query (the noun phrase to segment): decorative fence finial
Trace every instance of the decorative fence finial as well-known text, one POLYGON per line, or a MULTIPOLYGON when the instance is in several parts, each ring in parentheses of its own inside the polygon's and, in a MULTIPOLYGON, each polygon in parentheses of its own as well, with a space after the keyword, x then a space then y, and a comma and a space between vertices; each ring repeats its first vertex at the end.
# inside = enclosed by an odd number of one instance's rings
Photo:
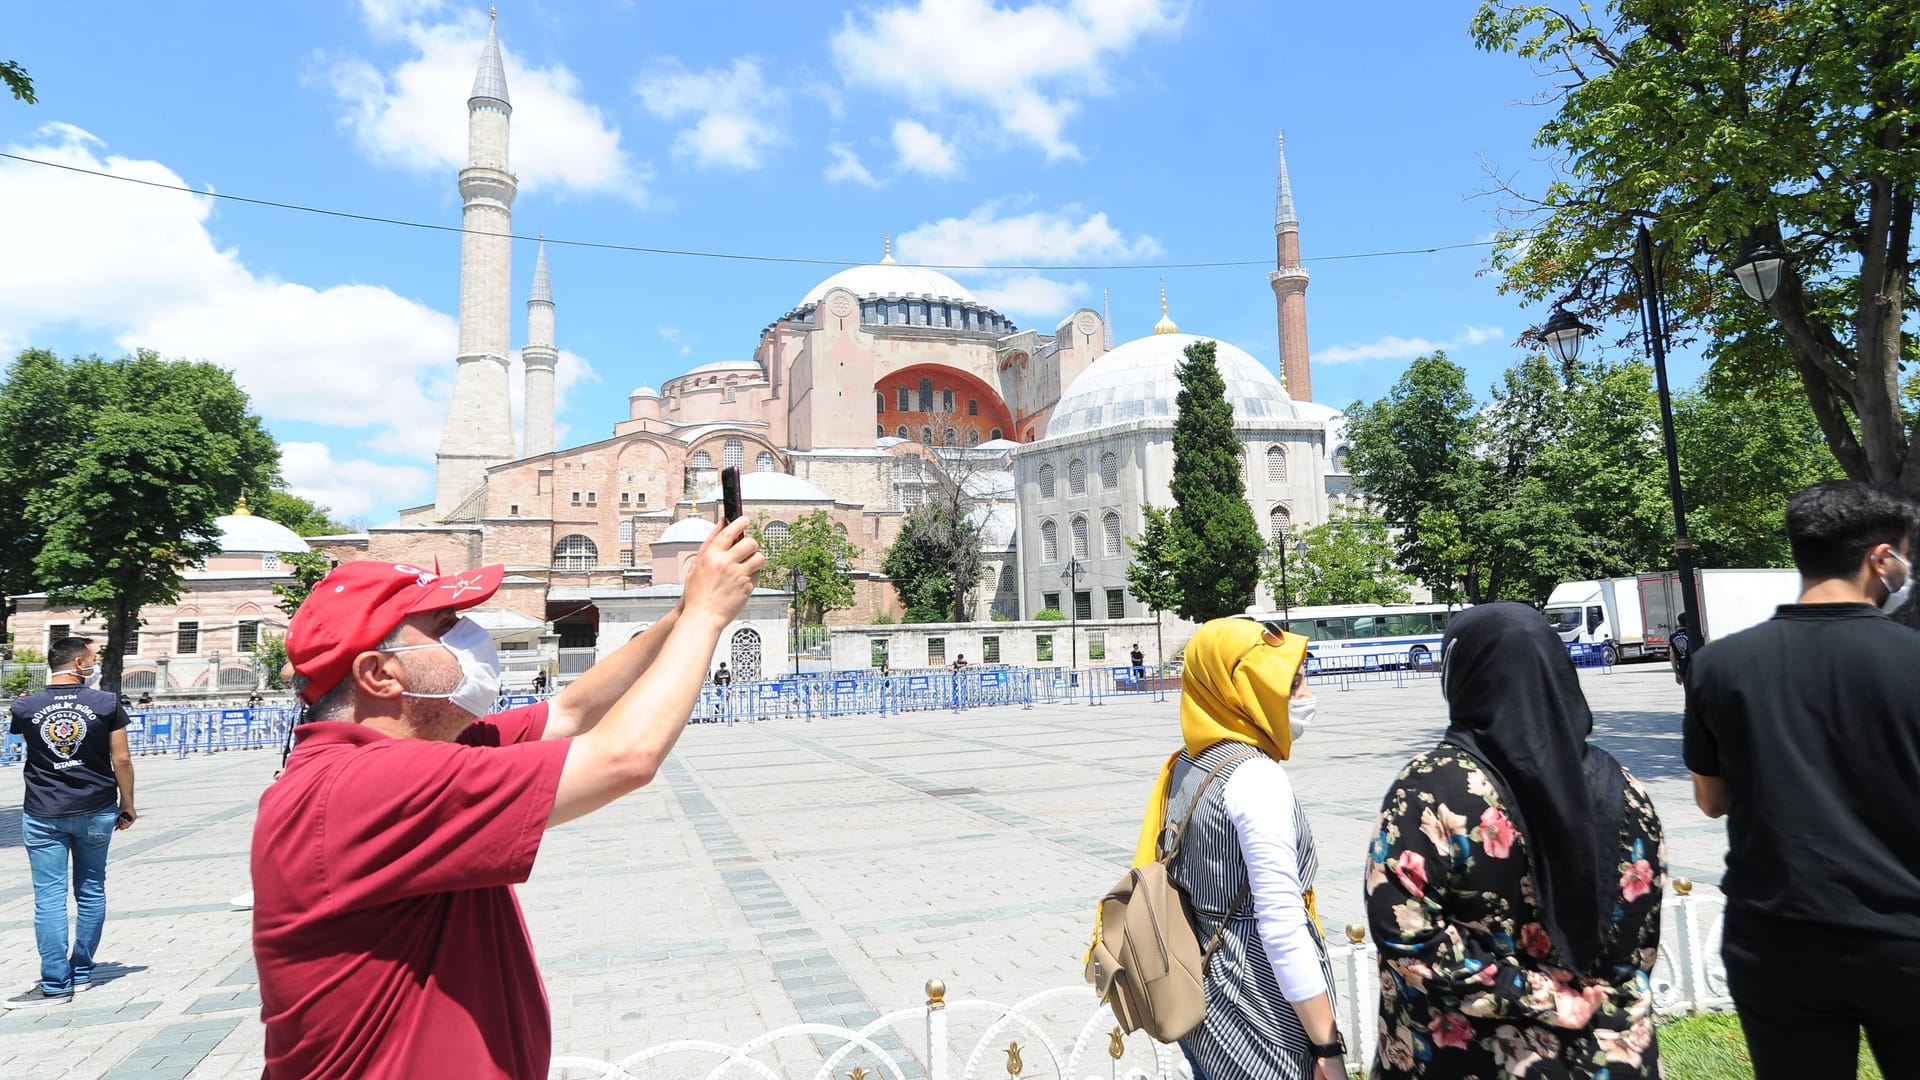
POLYGON ((1344 930, 1351 943, 1357 945, 1362 943, 1366 940, 1367 927, 1365 923, 1355 921, 1348 924, 1344 930))
POLYGON ((1691 894, 1693 886, 1692 880, 1688 877, 1674 877, 1672 881, 1676 893, 1682 896, 1687 896, 1691 894))
POLYGON ((935 1009, 944 1007, 944 999, 946 988, 943 981, 937 978, 928 980, 924 987, 927 995, 927 1007, 935 1009))
POLYGON ((1008 1059, 1007 1068, 1007 1074, 1011 1077, 1017 1077, 1024 1071, 1024 1065, 1022 1061, 1020 1045, 1016 1041, 1009 1043, 1007 1050, 1008 1059))

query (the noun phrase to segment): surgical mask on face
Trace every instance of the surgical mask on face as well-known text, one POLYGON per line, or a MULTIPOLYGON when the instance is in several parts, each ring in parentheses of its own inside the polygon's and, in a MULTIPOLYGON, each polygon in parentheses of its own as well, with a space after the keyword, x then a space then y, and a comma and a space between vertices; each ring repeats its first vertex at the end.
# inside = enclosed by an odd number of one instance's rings
POLYGON ((1309 729, 1317 717, 1317 697, 1292 698, 1288 702, 1288 715, 1291 741, 1298 741, 1309 729))
POLYGON ((1881 605, 1881 610, 1885 613, 1891 614, 1905 604, 1911 597, 1914 587, 1914 583, 1911 564, 1896 553, 1889 552, 1891 556, 1899 561, 1907 570, 1903 584, 1897 589, 1889 588, 1889 594, 1881 605))
POLYGON ((490 634, 471 619, 462 617, 436 642, 382 650, 388 652, 400 652, 443 647, 455 657, 461 669, 461 680, 449 693, 424 693, 404 691, 403 696, 427 699, 444 699, 476 717, 487 715, 497 701, 500 687, 500 669, 497 651, 490 634))

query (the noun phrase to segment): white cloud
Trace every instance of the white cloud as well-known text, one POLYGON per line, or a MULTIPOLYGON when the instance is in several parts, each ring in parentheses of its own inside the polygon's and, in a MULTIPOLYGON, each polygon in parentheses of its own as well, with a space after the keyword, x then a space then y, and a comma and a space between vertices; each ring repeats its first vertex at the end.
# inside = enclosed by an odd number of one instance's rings
POLYGON ((730 68, 691 72, 674 63, 659 66, 641 78, 635 87, 644 106, 654 115, 668 119, 697 116, 694 126, 679 131, 672 148, 676 158, 689 159, 698 166, 752 170, 764 166, 767 152, 785 140, 772 116, 785 102, 785 94, 766 85, 757 58, 735 58, 730 68))
MULTIPOLYGON (((413 55, 386 71, 357 56, 326 63, 319 77, 333 92, 342 108, 341 120, 365 154, 381 164, 450 177, 467 162, 467 100, 485 40, 488 20, 475 9, 449 22, 426 23, 443 5, 412 0, 371 0, 363 5, 363 18, 376 38, 405 41, 413 55)), ((505 39, 502 48, 513 107, 511 163, 524 191, 546 186, 611 195, 644 204, 651 170, 633 161, 622 146, 620 129, 595 105, 586 100, 579 80, 564 66, 537 67, 519 63, 505 39)))
POLYGON ((1004 313, 1032 315, 1058 318, 1078 306, 1081 299, 1091 294, 1091 287, 1083 280, 1064 282, 1037 275, 1023 274, 999 279, 992 284, 973 289, 974 295, 983 303, 1004 313))
MULTIPOLYGON (((44 332, 61 329, 110 337, 120 349, 153 348, 163 355, 204 359, 230 369, 267 421, 300 421, 341 427, 365 448, 430 463, 444 415, 458 339, 454 318, 377 285, 352 284, 317 287, 275 279, 246 267, 237 251, 219 248, 206 226, 213 200, 7 161, 0 163, 0 201, 36 208, 33 214, 0 215, 0 248, 13 256, 0 262, 0 352, 13 353, 44 332)), ((29 157, 171 185, 184 180, 161 163, 110 156, 99 139, 70 125, 48 125, 34 144, 8 148, 29 157)), ((557 393, 593 375, 583 360, 563 351, 557 373, 557 393)), ((423 491, 375 492, 403 504, 423 491)), ((330 501, 343 514, 355 511, 330 501)))
POLYGON ((914 171, 937 177, 949 177, 954 175, 958 168, 957 156, 951 143, 921 123, 911 120, 899 120, 893 127, 892 140, 896 153, 896 164, 901 170, 914 171))
POLYGON ((1049 160, 1080 158, 1080 149, 1063 134, 1067 121, 1079 110, 1081 98, 1108 92, 1107 72, 1144 38, 1161 39, 1178 32, 1186 17, 1187 0, 1035 0, 1023 6, 1003 6, 996 0, 919 0, 887 7, 857 17, 850 12, 829 42, 838 68, 848 84, 896 92, 921 109, 932 109, 955 103, 986 108, 1009 135, 1043 149, 1049 160))
POLYGON ((1438 341, 1422 337, 1407 338, 1394 335, 1386 335, 1372 342, 1355 345, 1340 345, 1314 350, 1312 358, 1316 363, 1333 364, 1354 363, 1386 359, 1407 359, 1441 350, 1453 350, 1504 337, 1504 331, 1498 327, 1468 326, 1451 339, 1438 341))
POLYGON ((871 188, 883 187, 883 182, 874 177, 851 147, 837 143, 827 146, 834 160, 823 172, 823 178, 831 183, 852 182, 871 188))
POLYGON ((372 512, 397 505, 412 505, 418 497, 430 496, 433 479, 431 470, 412 466, 384 464, 363 459, 335 460, 331 449, 322 442, 282 442, 281 471, 292 493, 327 506, 337 518, 362 517, 372 512))
POLYGON ((1071 204, 1056 211, 1038 210, 1003 216, 1003 211, 1031 202, 1031 197, 992 200, 970 211, 964 218, 947 218, 923 224, 895 238, 902 260, 934 265, 1029 264, 1082 263, 1149 258, 1161 254, 1161 245, 1150 236, 1142 235, 1130 239, 1113 226, 1104 212, 1086 213, 1071 204))

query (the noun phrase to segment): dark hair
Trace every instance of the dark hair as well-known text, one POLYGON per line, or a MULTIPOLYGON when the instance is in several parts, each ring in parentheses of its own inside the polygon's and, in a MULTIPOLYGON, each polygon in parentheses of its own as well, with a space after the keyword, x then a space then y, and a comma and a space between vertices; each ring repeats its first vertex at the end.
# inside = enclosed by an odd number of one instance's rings
POLYGON ((93 645, 93 639, 86 637, 70 636, 55 640, 50 645, 48 653, 48 663, 50 671, 58 672, 69 667, 93 645))
POLYGON ((1882 543, 1897 547, 1911 536, 1919 516, 1913 503, 1858 481, 1831 480, 1815 484, 1796 494, 1789 503, 1784 519, 1795 566, 1808 579, 1850 578, 1858 573, 1868 551, 1882 543))

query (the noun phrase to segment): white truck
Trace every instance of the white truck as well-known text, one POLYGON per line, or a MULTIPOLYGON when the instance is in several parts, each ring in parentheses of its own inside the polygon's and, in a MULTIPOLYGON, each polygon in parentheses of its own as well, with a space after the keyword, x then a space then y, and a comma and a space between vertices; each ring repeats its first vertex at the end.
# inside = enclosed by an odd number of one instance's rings
MULTIPOLYGON (((1677 573, 1671 572, 1610 579, 1568 582, 1556 586, 1544 608, 1550 623, 1563 641, 1599 645, 1610 661, 1666 656, 1667 643, 1682 607, 1677 573)), ((1780 569, 1720 569, 1696 571, 1702 628, 1706 641, 1732 634, 1768 619, 1778 605, 1795 602, 1800 588, 1797 571, 1780 569)))

